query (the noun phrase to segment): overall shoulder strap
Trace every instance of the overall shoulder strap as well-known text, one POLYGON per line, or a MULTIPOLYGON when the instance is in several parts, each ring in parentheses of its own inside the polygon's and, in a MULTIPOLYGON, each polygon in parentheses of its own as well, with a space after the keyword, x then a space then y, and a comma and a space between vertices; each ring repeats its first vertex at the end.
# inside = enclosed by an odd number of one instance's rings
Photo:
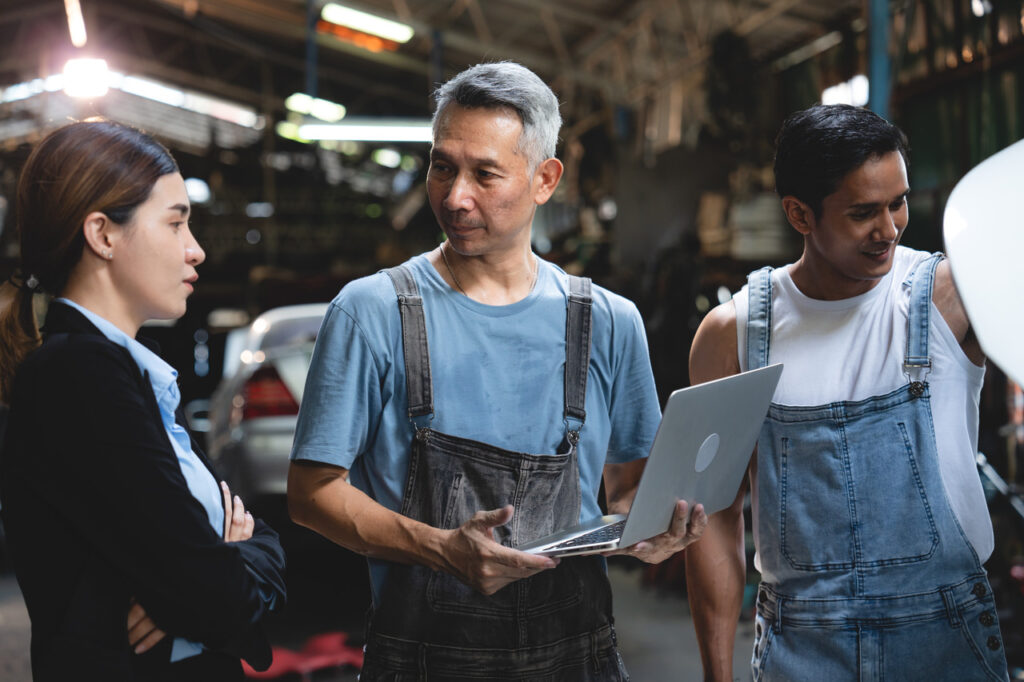
POLYGON ((575 434, 576 438, 586 419, 585 404, 592 334, 592 308, 591 279, 568 275, 569 289, 566 322, 566 355, 564 385, 564 415, 570 434, 575 434))
POLYGON ((772 324, 772 284, 771 277, 773 268, 766 266, 748 275, 748 312, 746 328, 746 369, 751 370, 767 366, 769 355, 772 324))
POLYGON ((930 317, 935 271, 939 263, 944 257, 943 253, 936 252, 918 263, 904 282, 911 289, 908 313, 907 343, 904 361, 904 372, 912 382, 922 382, 930 371, 931 363, 929 352, 929 335, 930 317))
POLYGON ((432 385, 429 350, 422 299, 410 268, 405 264, 383 270, 390 278, 395 289, 400 311, 408 404, 408 416, 417 428, 422 428, 433 416, 432 385))

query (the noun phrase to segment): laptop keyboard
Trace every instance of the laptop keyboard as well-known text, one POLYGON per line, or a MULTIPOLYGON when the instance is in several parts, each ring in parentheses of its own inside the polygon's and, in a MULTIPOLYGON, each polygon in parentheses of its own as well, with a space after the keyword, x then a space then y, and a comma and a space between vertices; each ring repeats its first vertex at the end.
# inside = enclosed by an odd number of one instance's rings
POLYGON ((602 543, 616 540, 620 537, 626 521, 627 520, 623 519, 610 525, 596 529, 585 534, 550 547, 547 551, 554 549, 564 549, 602 543))

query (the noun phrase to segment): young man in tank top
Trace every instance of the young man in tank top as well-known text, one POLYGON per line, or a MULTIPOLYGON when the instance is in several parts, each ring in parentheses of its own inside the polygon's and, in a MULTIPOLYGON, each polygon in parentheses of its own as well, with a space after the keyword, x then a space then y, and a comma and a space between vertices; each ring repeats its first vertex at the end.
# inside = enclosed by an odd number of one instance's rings
MULTIPOLYGON (((985 361, 955 288, 948 263, 939 257, 898 246, 908 221, 907 143, 902 131, 867 110, 844 105, 819 106, 791 115, 778 135, 775 165, 776 187, 789 223, 804 237, 803 256, 790 266, 753 272, 741 293, 712 311, 699 327, 690 356, 691 381, 699 383, 779 361, 786 365, 749 468, 757 562, 762 579, 758 594, 752 669, 755 680, 1006 680, 1007 669, 991 591, 982 565, 993 549, 992 529, 975 464, 979 400, 985 361)), ((733 641, 745 582, 743 488, 730 508, 713 516, 703 540, 686 552, 687 580, 706 680, 732 680, 733 641)))
MULTIPOLYGON (((610 511, 627 511, 657 427, 659 411, 642 323, 633 303, 536 257, 531 251, 531 228, 536 207, 549 199, 561 178, 562 164, 553 156, 561 120, 556 96, 534 73, 514 63, 473 66, 439 88, 426 192, 447 242, 390 270, 349 283, 332 302, 317 341, 296 433, 287 495, 294 520, 369 558, 373 601, 361 680, 626 680, 612 625, 610 589, 601 556, 550 559, 512 548, 598 513, 598 490, 603 479, 610 511)), ((708 519, 699 504, 686 524, 686 502, 679 502, 669 531, 624 551, 647 561, 660 561, 697 539, 708 519)))

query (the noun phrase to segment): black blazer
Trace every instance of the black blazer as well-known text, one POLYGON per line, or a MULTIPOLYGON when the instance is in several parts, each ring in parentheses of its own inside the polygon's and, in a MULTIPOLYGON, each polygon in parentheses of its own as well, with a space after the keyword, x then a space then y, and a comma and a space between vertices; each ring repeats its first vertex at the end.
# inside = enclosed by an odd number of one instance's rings
MULTIPOLYGON (((32 667, 35 681, 86 679, 121 680, 220 680, 241 678, 240 657, 259 670, 270 666, 270 647, 259 623, 268 611, 259 591, 277 595, 277 607, 284 603, 284 556, 275 531, 258 521, 251 540, 226 544, 210 526, 204 508, 190 493, 162 422, 151 386, 125 348, 111 342, 77 310, 54 301, 45 320, 43 345, 25 360, 16 377, 4 446, 0 454, 0 496, 8 547, 32 622, 32 667), (126 617, 133 596, 168 636, 153 650, 136 656, 127 642, 126 617), (168 658, 174 635, 202 642, 210 651, 173 665, 168 658)), ((210 464, 193 442, 193 448, 209 468, 210 464)))

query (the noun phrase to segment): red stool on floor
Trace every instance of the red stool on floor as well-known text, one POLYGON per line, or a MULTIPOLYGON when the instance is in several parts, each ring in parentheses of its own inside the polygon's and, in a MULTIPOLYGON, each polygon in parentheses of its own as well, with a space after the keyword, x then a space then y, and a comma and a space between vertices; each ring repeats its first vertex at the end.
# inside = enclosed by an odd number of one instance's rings
POLYGON ((296 675, 305 682, 311 680, 312 673, 326 669, 348 666, 361 669, 363 661, 363 649, 347 644, 348 633, 340 632, 328 632, 314 635, 307 639, 300 652, 281 647, 272 647, 273 659, 270 667, 264 671, 256 671, 243 661, 244 672, 247 678, 271 680, 290 675, 296 675))

